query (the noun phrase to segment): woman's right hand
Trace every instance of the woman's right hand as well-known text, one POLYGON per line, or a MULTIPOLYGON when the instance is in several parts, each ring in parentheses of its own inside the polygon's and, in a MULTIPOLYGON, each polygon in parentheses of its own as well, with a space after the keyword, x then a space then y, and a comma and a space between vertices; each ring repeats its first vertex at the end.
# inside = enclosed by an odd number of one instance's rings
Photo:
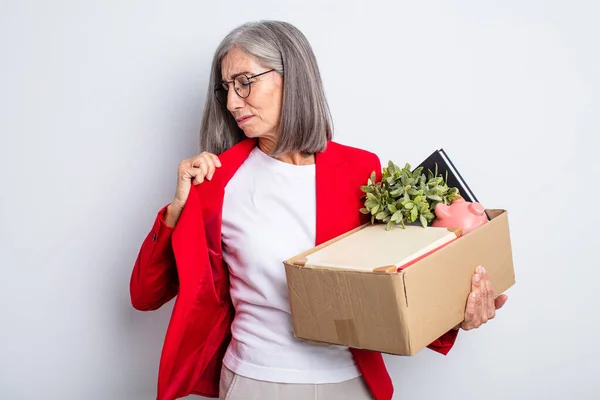
POLYGON ((221 167, 221 163, 218 157, 214 154, 207 152, 203 152, 197 156, 184 160, 178 165, 176 192, 172 202, 168 207, 165 223, 169 226, 174 226, 179 218, 190 192, 192 184, 197 185, 203 182, 204 179, 211 180, 217 168, 221 167))

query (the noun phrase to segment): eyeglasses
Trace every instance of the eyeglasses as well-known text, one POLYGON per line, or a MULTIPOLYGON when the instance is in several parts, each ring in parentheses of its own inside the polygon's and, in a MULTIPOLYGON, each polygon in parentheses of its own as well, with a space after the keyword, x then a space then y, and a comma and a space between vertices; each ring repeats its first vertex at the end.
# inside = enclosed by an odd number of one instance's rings
POLYGON ((251 76, 248 76, 242 73, 233 76, 231 81, 223 81, 215 86, 214 90, 217 101, 223 106, 226 106, 229 88, 229 83, 234 83, 234 90, 237 95, 241 98, 246 98, 250 95, 252 82, 251 79, 255 78, 273 71, 276 69, 271 69, 251 76))

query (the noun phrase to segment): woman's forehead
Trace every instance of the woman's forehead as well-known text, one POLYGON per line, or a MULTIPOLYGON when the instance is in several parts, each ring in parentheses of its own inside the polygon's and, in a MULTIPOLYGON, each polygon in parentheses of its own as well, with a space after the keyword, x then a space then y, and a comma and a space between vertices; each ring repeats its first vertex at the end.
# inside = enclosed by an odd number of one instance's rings
POLYGON ((252 74, 259 66, 256 60, 251 56, 236 48, 234 48, 227 53, 223 58, 221 64, 221 73, 222 79, 230 79, 234 76, 241 73, 252 74))

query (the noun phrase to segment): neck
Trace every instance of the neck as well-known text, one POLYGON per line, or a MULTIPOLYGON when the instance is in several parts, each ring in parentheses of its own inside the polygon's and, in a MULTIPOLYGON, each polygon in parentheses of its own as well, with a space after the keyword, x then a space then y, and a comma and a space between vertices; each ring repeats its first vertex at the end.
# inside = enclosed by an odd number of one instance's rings
MULTIPOLYGON (((309 165, 315 163, 315 159, 314 155, 306 155, 299 152, 290 152, 275 158, 281 161, 295 165, 309 165)), ((260 150, 264 152, 265 154, 270 155, 275 147, 276 143, 272 140, 267 138, 259 138, 258 145, 260 150)))

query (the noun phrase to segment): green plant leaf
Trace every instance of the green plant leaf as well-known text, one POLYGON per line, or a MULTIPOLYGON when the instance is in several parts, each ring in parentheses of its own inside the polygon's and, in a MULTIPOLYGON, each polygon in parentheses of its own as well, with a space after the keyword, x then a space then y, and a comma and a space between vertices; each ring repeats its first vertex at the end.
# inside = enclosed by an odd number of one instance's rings
POLYGON ((426 229, 428 222, 425 216, 424 215, 420 215, 420 221, 424 229, 425 227, 426 229))
POLYGON ((418 215, 418 210, 417 208, 413 208, 411 209, 410 218, 410 222, 413 222, 417 219, 418 215))
POLYGON ((392 161, 393 160, 389 160, 388 162, 388 166, 387 168, 388 172, 390 175, 394 175, 396 170, 395 165, 392 161))
POLYGON ((380 206, 381 205, 377 204, 371 209, 371 214, 374 215, 376 215, 378 213, 380 206))
POLYGON ((389 215, 388 214, 386 211, 382 211, 380 212, 376 215, 376 219, 378 220, 382 220, 389 215))
POLYGON ((380 203, 376 200, 367 200, 365 203, 365 207, 368 207, 366 208, 371 209, 379 204, 380 203))
POLYGON ((372 186, 366 185, 360 187, 361 191, 365 192, 366 193, 373 193, 374 189, 372 186))
POLYGON ((442 197, 441 197, 437 195, 427 195, 427 198, 431 200, 440 202, 442 201, 442 197))
POLYGON ((421 166, 421 167, 416 168, 414 172, 413 173, 413 177, 416 178, 421 176, 422 171, 424 167, 421 166))
POLYGON ((360 211, 361 213, 367 215, 365 214, 370 214, 370 211, 366 208, 361 208, 360 211))
POLYGON ((391 220, 387 222, 386 229, 388 231, 392 229, 393 229, 393 227, 397 224, 393 221, 391 220))
POLYGON ((447 186, 444 186, 438 185, 434 187, 434 189, 435 193, 440 196, 444 195, 448 190, 447 186))
POLYGON ((395 213, 397 210, 396 206, 393 204, 388 204, 388 209, 391 213, 395 213))

